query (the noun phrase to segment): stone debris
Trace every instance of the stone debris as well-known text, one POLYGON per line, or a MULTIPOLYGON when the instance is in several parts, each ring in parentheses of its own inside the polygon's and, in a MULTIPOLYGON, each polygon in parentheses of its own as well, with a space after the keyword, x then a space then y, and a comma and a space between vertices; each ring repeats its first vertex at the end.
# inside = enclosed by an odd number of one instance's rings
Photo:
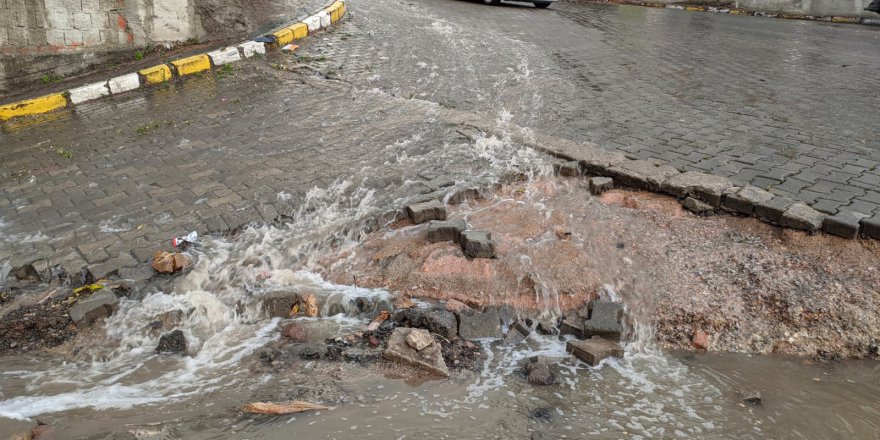
POLYGON ((583 319, 577 316, 568 315, 563 317, 559 327, 560 335, 571 335, 580 338, 584 337, 583 319))
POLYGON ((414 224, 419 224, 434 220, 446 220, 447 216, 445 205, 441 202, 437 200, 430 200, 430 201, 414 204, 407 207, 407 212, 414 224))
POLYGON ((598 336, 592 338, 587 340, 580 340, 568 341, 566 347, 566 351, 572 354, 579 359, 592 366, 597 366, 603 360, 609 357, 623 358, 624 350, 618 343, 604 339, 598 336))
POLYGON ((390 318, 390 312, 386 310, 382 310, 372 321, 368 326, 366 330, 368 332, 374 332, 379 329, 379 328, 384 322, 390 318))
POLYGON ((558 165, 557 171, 560 176, 569 177, 575 177, 580 175, 580 166, 577 161, 570 161, 565 163, 558 165))
POLYGON ((604 177, 593 177, 589 179, 589 186, 590 192, 594 195, 599 195, 609 190, 613 189, 614 186, 612 178, 604 177))
POLYGON ((115 294, 110 291, 105 290, 101 290, 86 299, 80 300, 70 308, 69 313, 71 320, 80 328, 86 327, 92 324, 96 319, 109 317, 117 308, 118 304, 118 299, 115 294))
POLYGON ((169 274, 192 266, 192 257, 184 253, 171 253, 163 251, 157 251, 153 256, 151 264, 152 267, 156 272, 169 274))
POLYGON ((760 391, 753 389, 744 390, 740 391, 740 395, 742 402, 749 404, 756 405, 760 405, 762 402, 762 397, 760 391))
POLYGON ((418 331, 415 329, 403 327, 398 327, 393 332, 388 340, 387 347, 383 354, 384 358, 389 360, 418 368, 433 374, 445 377, 449 377, 449 372, 444 360, 439 344, 432 344, 419 351, 411 347, 407 342, 407 338, 412 331, 418 331))
POLYGON ((421 351, 427 347, 434 343, 434 339, 428 331, 420 329, 412 329, 406 337, 406 341, 408 345, 418 351, 421 351))
POLYGON ((478 188, 462 188, 454 191, 448 198, 448 203, 452 205, 457 205, 465 202, 469 200, 475 200, 481 198, 481 194, 478 188))
POLYGON ((544 386, 549 385, 553 385, 557 383, 557 378, 552 366, 542 356, 527 360, 523 365, 523 369, 527 377, 527 380, 530 384, 544 386))
POLYGON ((461 245, 465 255, 471 258, 495 258, 495 245, 490 232, 480 231, 466 231, 461 234, 461 245))
POLYGON ((281 336, 285 338, 289 339, 297 343, 303 343, 308 341, 309 337, 309 332, 300 322, 296 322, 285 324, 281 331, 281 336))
POLYGON ((866 215, 849 211, 842 210, 835 215, 826 217, 823 222, 822 229, 829 234, 840 236, 846 238, 854 238, 858 235, 860 228, 860 222, 866 215))
POLYGON ((531 330, 523 321, 517 321, 509 330, 503 342, 504 345, 515 345, 520 343, 524 341, 528 336, 531 332, 531 330))
POLYGON ((689 196, 706 203, 713 207, 717 207, 721 205, 722 197, 723 193, 734 186, 727 178, 706 174, 701 172, 689 171, 671 177, 663 182, 662 187, 662 191, 677 197, 685 197, 689 196))
POLYGON ((451 312, 444 310, 428 310, 415 308, 411 308, 397 311, 394 315, 394 321, 401 326, 408 327, 423 328, 446 339, 451 339, 458 335, 458 324, 455 315, 451 312))
POLYGON ((499 313, 495 307, 489 307, 483 312, 462 313, 458 315, 459 319, 459 335, 464 339, 470 340, 490 338, 502 338, 499 313))
POLYGON ((825 215, 803 203, 798 202, 792 205, 786 210, 782 216, 781 222, 781 226, 813 232, 817 231, 822 227, 825 217, 825 215))
POLYGON ((730 189, 724 192, 721 207, 727 210, 747 215, 753 215, 755 212, 755 207, 760 204, 765 203, 773 198, 773 194, 762 189, 752 186, 747 186, 742 188, 736 187, 730 189))
POLYGON ((186 352, 187 348, 187 342, 185 336, 180 329, 165 334, 161 337, 158 345, 154 351, 158 354, 166 353, 171 354, 181 354, 186 352))
POLYGON ((623 316, 623 304, 600 300, 594 300, 589 305, 590 313, 589 318, 583 324, 583 337, 587 338, 597 336, 610 340, 619 341, 621 336, 622 330, 621 320, 623 316))
POLYGON ((262 298, 261 307, 262 311, 270 318, 280 317, 281 318, 287 318, 293 316, 293 308, 298 302, 298 296, 295 292, 284 291, 280 292, 269 292, 262 298))
POLYGON ((862 219, 860 223, 862 229, 862 233, 867 237, 876 239, 880 239, 880 212, 871 217, 867 217, 862 219))
POLYGON ((439 221, 435 220, 429 223, 426 235, 427 240, 432 243, 447 241, 450 241, 460 243, 462 232, 467 229, 467 223, 463 220, 439 221))
POLYGON ((682 206, 689 211, 699 215, 705 215, 714 212, 714 207, 708 204, 698 200, 692 197, 686 197, 682 202, 682 206))
POLYGON ((281 415, 318 410, 326 410, 331 409, 325 406, 303 401, 292 401, 283 403, 257 402, 246 404, 243 411, 254 414, 281 415))

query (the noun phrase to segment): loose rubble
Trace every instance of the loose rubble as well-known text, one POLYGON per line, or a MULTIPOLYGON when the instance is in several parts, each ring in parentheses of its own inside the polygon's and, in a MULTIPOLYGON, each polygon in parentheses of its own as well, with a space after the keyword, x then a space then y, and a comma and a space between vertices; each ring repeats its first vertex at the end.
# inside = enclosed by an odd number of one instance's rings
POLYGON ((419 330, 405 327, 400 327, 395 329, 388 341, 388 345, 383 354, 384 357, 389 360, 403 363, 443 377, 448 377, 450 374, 443 357, 440 347, 436 344, 432 344, 425 347, 420 351, 415 349, 408 344, 407 339, 410 333, 419 330))

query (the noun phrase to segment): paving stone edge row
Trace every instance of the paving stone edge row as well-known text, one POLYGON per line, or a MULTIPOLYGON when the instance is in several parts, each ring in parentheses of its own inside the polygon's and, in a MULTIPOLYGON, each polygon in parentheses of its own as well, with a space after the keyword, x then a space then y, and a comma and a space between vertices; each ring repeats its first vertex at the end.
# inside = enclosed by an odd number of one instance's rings
POLYGON ((127 92, 144 87, 164 83, 173 79, 208 71, 259 54, 265 54, 267 50, 273 50, 309 36, 334 25, 344 17, 347 11, 345 0, 335 0, 326 7, 305 19, 285 26, 263 36, 234 45, 179 59, 108 79, 104 81, 76 87, 63 92, 50 94, 6 104, 0 106, 0 121, 52 112, 108 96, 127 92))
POLYGON ((624 5, 683 10, 695 12, 708 12, 735 15, 750 16, 795 20, 816 21, 849 24, 856 24, 880 26, 880 18, 853 16, 835 16, 788 13, 780 11, 722 7, 693 4, 669 4, 656 2, 632 0, 567 0, 574 3, 585 2, 624 5))

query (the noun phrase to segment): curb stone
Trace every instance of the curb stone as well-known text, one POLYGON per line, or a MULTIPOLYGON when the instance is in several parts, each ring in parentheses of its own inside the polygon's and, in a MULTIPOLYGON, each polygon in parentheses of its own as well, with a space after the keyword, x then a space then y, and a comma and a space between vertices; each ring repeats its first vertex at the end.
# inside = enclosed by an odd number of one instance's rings
POLYGON ((261 38, 270 42, 247 41, 234 45, 182 58, 96 83, 79 86, 66 91, 0 105, 0 122, 16 118, 37 115, 72 107, 86 102, 152 85, 160 84, 178 78, 206 71, 260 54, 265 54, 268 49, 277 49, 293 41, 305 38, 312 34, 331 27, 343 18, 347 11, 345 0, 339 0, 331 3, 326 7, 306 19, 284 27, 261 38))
POLYGON ((856 24, 876 26, 880 26, 880 18, 872 18, 856 16, 823 16, 794 13, 787 13, 779 11, 757 10, 738 8, 730 8, 707 6, 657 3, 634 0, 569 0, 569 2, 578 3, 584 2, 646 7, 687 11, 692 12, 706 12, 745 16, 750 16, 791 20, 812 21, 830 22, 844 24, 856 24))

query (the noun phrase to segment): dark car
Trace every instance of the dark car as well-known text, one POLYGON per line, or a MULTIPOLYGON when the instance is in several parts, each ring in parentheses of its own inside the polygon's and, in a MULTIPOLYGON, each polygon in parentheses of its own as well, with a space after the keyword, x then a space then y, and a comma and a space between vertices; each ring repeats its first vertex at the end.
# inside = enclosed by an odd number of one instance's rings
MULTIPOLYGON (((536 8, 546 8, 550 6, 555 0, 533 1, 523 0, 523 2, 529 3, 533 3, 536 8)), ((482 2, 488 5, 496 5, 501 3, 501 0, 482 0, 482 2)))

